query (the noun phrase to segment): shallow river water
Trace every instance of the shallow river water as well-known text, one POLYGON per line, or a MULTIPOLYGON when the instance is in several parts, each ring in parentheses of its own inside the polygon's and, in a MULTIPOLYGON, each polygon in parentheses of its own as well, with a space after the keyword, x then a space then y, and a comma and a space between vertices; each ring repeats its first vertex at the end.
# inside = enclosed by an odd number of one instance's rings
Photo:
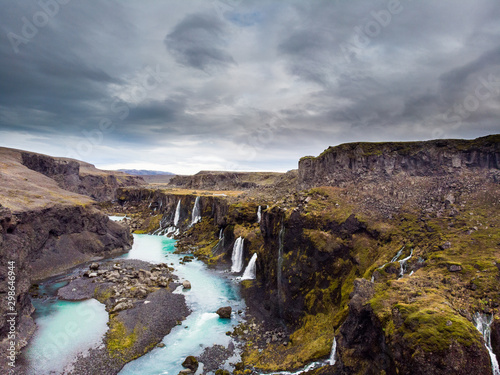
MULTIPOLYGON (((184 255, 173 254, 176 241, 162 236, 134 235, 134 244, 130 252, 120 258, 137 259, 155 263, 167 263, 175 268, 174 272, 181 281, 188 280, 193 284, 191 289, 185 290, 180 287, 174 292, 184 294, 188 306, 192 312, 182 324, 176 327, 163 340, 165 347, 155 349, 125 366, 120 373, 121 375, 140 374, 177 374, 183 369, 181 364, 188 355, 199 356, 205 348, 218 344, 228 346, 231 339, 225 334, 243 319, 238 313, 246 308, 239 292, 238 281, 224 272, 209 270, 204 263, 197 260, 183 264, 179 264, 184 255), (215 312, 221 306, 231 306, 233 310, 232 320, 220 319, 215 312)), ((53 296, 48 298, 34 299, 33 303, 36 309, 35 318, 37 330, 32 341, 26 350, 26 357, 30 364, 30 374, 61 374, 77 355, 99 345, 107 327, 108 316, 102 304, 95 300, 76 302, 62 301, 53 296)), ((54 295, 57 289, 66 284, 52 281, 40 286, 40 293, 54 295)))

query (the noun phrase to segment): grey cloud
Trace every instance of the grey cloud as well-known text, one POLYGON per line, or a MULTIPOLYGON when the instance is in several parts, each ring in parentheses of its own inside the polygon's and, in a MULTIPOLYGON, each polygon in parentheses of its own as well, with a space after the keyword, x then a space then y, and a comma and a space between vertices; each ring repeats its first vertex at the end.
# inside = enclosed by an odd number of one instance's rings
MULTIPOLYGON (((467 82, 471 77, 480 78, 487 80, 489 74, 495 74, 498 80, 500 80, 500 47, 497 47, 484 53, 476 59, 464 65, 451 70, 440 77, 440 88, 443 99, 447 104, 451 104, 455 101, 464 96, 464 90, 466 95, 470 93, 467 90, 467 82)), ((477 80, 472 84, 477 86, 478 82, 477 80)))
POLYGON ((174 27, 173 31, 166 36, 165 40, 165 44, 167 48, 175 57, 179 63, 197 69, 206 71, 215 68, 223 67, 235 63, 231 55, 224 50, 224 35, 226 31, 226 26, 219 18, 211 14, 198 14, 187 15, 181 22, 174 27))
POLYGON ((319 153, 328 146, 347 141, 366 140, 430 139, 435 128, 443 130, 443 136, 474 137, 498 131, 499 95, 483 102, 455 127, 442 117, 475 91, 479 77, 500 73, 499 31, 496 25, 500 8, 498 0, 457 1, 401 0, 403 9, 348 60, 341 49, 342 43, 351 43, 356 29, 374 20, 372 12, 386 10, 388 1, 256 0, 224 2, 223 15, 214 11, 214 4, 203 0, 142 2, 96 0, 91 2, 70 2, 15 55, 7 38, 8 31, 20 32, 22 16, 30 17, 40 9, 37 2, 20 0, 7 2, 0 16, 0 127, 2 145, 22 148, 25 135, 40 142, 77 145, 83 131, 94 131, 103 117, 112 120, 115 127, 94 151, 81 157, 98 164, 110 159, 133 163, 138 154, 145 161, 158 162, 157 150, 164 150, 163 163, 174 157, 182 166, 183 160, 236 159, 242 168, 287 169, 295 167, 299 156, 319 153), (158 67, 162 79, 146 81, 151 87, 142 98, 135 94, 145 81, 145 66, 158 67), (240 147, 258 150, 253 158, 236 154, 240 147), (109 155, 123 145, 136 154, 109 155), (113 110, 118 97, 128 113, 113 110), (6 144, 5 139, 17 140, 18 144, 6 144))

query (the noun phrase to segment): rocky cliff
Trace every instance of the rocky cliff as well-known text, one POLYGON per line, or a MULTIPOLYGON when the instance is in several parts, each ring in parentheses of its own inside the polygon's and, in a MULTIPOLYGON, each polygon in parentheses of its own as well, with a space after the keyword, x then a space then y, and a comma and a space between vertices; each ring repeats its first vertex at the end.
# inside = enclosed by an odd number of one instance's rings
POLYGON ((299 162, 299 185, 304 188, 315 186, 337 186, 354 181, 384 181, 394 176, 438 176, 458 174, 468 170, 482 171, 491 174, 493 178, 499 179, 500 159, 500 135, 493 135, 473 140, 436 140, 424 142, 352 143, 329 148, 317 157, 304 157, 299 162))
MULTIPOLYGON (((14 304, 2 303, 0 307, 0 348, 2 353, 6 353, 11 340, 6 337, 11 328, 8 318, 7 312, 15 312, 15 330, 16 334, 15 347, 17 351, 24 347, 35 329, 31 316, 33 310, 28 294, 31 284, 36 280, 54 275, 80 263, 93 259, 97 259, 120 253, 130 248, 132 240, 128 227, 110 221, 107 216, 96 207, 94 201, 89 197, 72 192, 70 187, 81 186, 78 162, 64 161, 38 155, 31 157, 16 150, 0 149, 0 298, 6 302, 10 291, 14 304), (15 290, 8 290, 9 265, 13 268, 15 290), (23 160, 32 167, 23 166, 23 160), (36 169, 46 172, 40 174, 36 169)), ((6 370, 6 361, 1 361, 1 371, 6 370)))
POLYGON ((91 164, 71 159, 50 157, 48 156, 24 151, 20 153, 22 164, 32 170, 38 172, 55 180, 61 188, 76 193, 89 196, 98 201, 109 201, 115 199, 115 193, 117 188, 125 186, 135 186, 144 184, 143 178, 136 176, 131 176, 122 172, 112 171, 105 171, 97 169, 91 164))
POLYGON ((181 187, 187 189, 216 190, 246 190, 256 188, 262 186, 267 186, 275 184, 283 175, 282 173, 264 172, 228 172, 206 171, 202 171, 192 176, 175 176, 170 180, 169 185, 173 187, 181 187))

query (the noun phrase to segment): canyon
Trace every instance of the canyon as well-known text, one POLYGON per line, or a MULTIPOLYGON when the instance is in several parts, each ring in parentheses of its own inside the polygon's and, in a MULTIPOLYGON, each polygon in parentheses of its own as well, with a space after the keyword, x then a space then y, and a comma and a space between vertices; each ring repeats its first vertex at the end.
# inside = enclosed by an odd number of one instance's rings
MULTIPOLYGON (((241 280, 241 291, 249 310, 249 320, 227 334, 246 344, 234 374, 301 370, 313 361, 326 361, 307 372, 319 374, 468 374, 473 367, 480 374, 494 374, 493 356, 500 353, 500 297, 497 287, 500 276, 500 188, 500 135, 494 135, 473 140, 440 140, 424 142, 353 143, 329 148, 319 156, 301 158, 297 170, 281 174, 202 172, 194 176, 174 176, 167 186, 146 185, 141 179, 114 172, 98 171, 86 163, 1 148, 0 242, 2 275, 6 275, 7 261, 16 261, 18 329, 24 346, 33 332, 32 311, 28 290, 33 282, 60 273, 75 265, 127 251, 131 244, 131 232, 171 236, 177 239, 177 252, 191 254, 215 269, 231 270, 235 241, 241 238, 243 265, 254 262, 256 279, 241 280), (486 315, 490 334, 489 341, 476 326, 478 313, 486 315), (108 221, 108 214, 126 215, 125 225, 108 221), (277 340, 264 333, 275 328, 277 340)), ((0 339, 7 335, 5 319, 0 326, 0 339)))

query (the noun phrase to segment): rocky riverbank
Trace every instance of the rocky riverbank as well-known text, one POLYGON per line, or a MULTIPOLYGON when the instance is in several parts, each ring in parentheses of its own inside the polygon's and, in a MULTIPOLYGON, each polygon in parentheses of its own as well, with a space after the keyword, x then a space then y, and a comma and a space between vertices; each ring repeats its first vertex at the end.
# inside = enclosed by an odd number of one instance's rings
MULTIPOLYGON (((179 324, 190 312, 186 305, 184 295, 171 293, 180 284, 176 276, 172 273, 173 269, 166 264, 153 264, 137 260, 115 260, 111 261, 93 262, 75 269, 66 277, 58 277, 52 281, 59 283, 67 281, 67 285, 59 289, 57 293, 58 299, 76 301, 94 298, 104 304, 109 315, 109 330, 103 338, 101 346, 90 350, 89 354, 79 356, 65 371, 65 373, 76 375, 101 373, 99 374, 115 375, 128 362, 144 354, 154 348, 172 328, 179 324)), ((39 294, 36 284, 31 291, 32 298, 48 298, 39 294)), ((27 371, 22 367, 18 367, 20 374, 27 371)))

